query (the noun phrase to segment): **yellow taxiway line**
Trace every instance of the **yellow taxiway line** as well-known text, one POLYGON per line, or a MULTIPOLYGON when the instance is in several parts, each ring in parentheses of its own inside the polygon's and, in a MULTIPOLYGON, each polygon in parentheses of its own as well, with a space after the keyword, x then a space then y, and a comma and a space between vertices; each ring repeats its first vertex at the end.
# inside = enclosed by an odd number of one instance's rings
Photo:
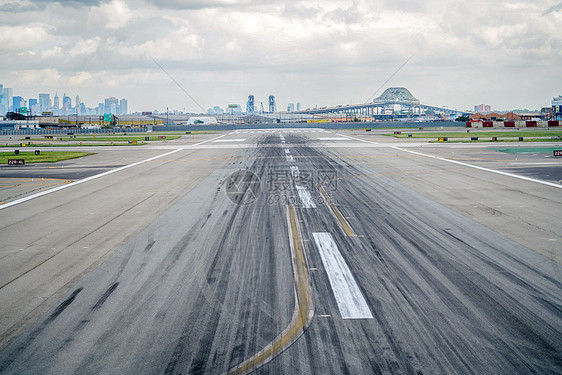
POLYGON ((339 223, 341 228, 346 235, 350 237, 357 237, 350 225, 341 212, 337 207, 330 196, 327 193, 321 184, 317 184, 318 188, 321 194, 333 215, 339 223))
POLYGON ((309 325, 314 315, 314 308, 310 293, 305 257, 296 211, 293 205, 289 205, 287 212, 287 218, 289 225, 290 244, 295 284, 295 310, 290 324, 280 335, 263 349, 250 358, 227 372, 228 375, 239 375, 246 374, 265 364, 284 351, 300 337, 302 336, 309 325))

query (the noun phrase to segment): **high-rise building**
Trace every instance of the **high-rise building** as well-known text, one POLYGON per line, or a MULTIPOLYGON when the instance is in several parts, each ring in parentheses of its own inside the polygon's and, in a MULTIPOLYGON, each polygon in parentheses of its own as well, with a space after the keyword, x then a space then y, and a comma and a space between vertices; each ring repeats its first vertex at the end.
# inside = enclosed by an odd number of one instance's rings
POLYGON ((13 96, 13 105, 12 105, 14 113, 15 112, 19 112, 19 109, 25 105, 23 97, 19 96, 13 96))
POLYGON ((29 110, 29 114, 32 115, 36 115, 40 114, 38 100, 36 99, 32 99, 30 98, 28 102, 29 110))
POLYGON ((254 113, 255 111, 255 106, 254 104, 255 100, 254 95, 249 95, 248 98, 247 104, 247 108, 246 112, 249 113, 254 113))
POLYGON ((71 98, 64 93, 63 96, 62 104, 62 108, 63 114, 68 114, 71 108, 72 108, 71 99, 71 98))
POLYGON ((119 102, 117 98, 113 97, 109 97, 109 98, 104 99, 104 113, 106 113, 117 114, 116 110, 119 105, 119 102))
POLYGON ((3 84, 0 84, 0 116, 5 114, 7 112, 5 103, 4 98, 4 91, 3 84))
POLYGON ((287 109, 288 112, 293 112, 295 111, 295 107, 294 103, 289 103, 287 109))
POLYGON ((39 96, 39 107, 41 112, 48 111, 51 106, 50 98, 50 94, 40 93, 39 96))
POLYGON ((59 109, 59 97, 57 92, 54 97, 53 104, 53 108, 58 111, 59 109))
POLYGON ((13 101, 13 89, 11 88, 4 88, 3 91, 3 96, 5 105, 6 109, 5 107, 6 112, 11 110, 11 104, 13 101))
POLYGON ((301 103, 299 102, 297 102, 296 106, 296 110, 299 111, 301 110, 301 103))
POLYGON ((124 98, 122 99, 121 99, 119 104, 120 114, 127 114, 128 112, 128 101, 124 98))
POLYGON ((271 95, 269 97, 269 112, 271 113, 275 113, 276 111, 275 96, 271 95))

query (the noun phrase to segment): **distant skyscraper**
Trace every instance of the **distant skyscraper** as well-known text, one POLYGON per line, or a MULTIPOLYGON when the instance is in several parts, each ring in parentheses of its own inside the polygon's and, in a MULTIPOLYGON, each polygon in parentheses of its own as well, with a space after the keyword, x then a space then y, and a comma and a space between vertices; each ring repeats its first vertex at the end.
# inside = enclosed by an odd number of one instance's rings
POLYGON ((294 103, 289 103, 287 109, 288 112, 293 112, 295 111, 295 107, 294 103))
POLYGON ((13 103, 13 89, 11 88, 4 88, 3 91, 3 96, 6 108, 5 107, 6 112, 9 111, 10 111, 11 107, 10 108, 12 101, 13 103))
POLYGON ((15 112, 19 112, 19 109, 24 106, 24 101, 23 97, 19 96, 14 96, 13 99, 13 111, 15 112))
POLYGON ((57 110, 60 108, 59 105, 59 97, 57 92, 54 97, 53 104, 54 109, 57 110))
POLYGON ((7 112, 5 103, 4 98, 4 91, 3 84, 0 84, 0 115, 4 115, 7 112))
POLYGON ((272 113, 276 112, 275 96, 271 95, 269 97, 269 112, 272 113))
POLYGON ((39 97, 39 107, 41 112, 46 111, 48 111, 51 106, 50 99, 50 94, 46 93, 48 94, 43 93, 42 95, 40 92, 39 97))
POLYGON ((299 111, 301 110, 301 103, 299 102, 297 102, 296 106, 296 110, 299 111))
POLYGON ((71 100, 71 98, 64 93, 63 95, 62 106, 63 114, 68 114, 68 113, 72 107, 71 100))
POLYGON ((246 112, 249 113, 254 113, 255 111, 255 106, 254 104, 255 100, 254 95, 249 95, 248 98, 247 104, 247 108, 246 112))
POLYGON ((119 105, 120 109, 120 113, 123 114, 127 114, 128 112, 128 102, 124 97, 122 100, 121 98, 119 105))
POLYGON ((118 105, 119 107, 119 102, 117 98, 113 97, 109 97, 109 98, 104 99, 104 113, 108 113, 117 114, 116 112, 118 105))
POLYGON ((29 99, 28 103, 29 107, 29 111, 30 115, 35 115, 39 114, 39 109, 38 100, 36 99, 29 99))

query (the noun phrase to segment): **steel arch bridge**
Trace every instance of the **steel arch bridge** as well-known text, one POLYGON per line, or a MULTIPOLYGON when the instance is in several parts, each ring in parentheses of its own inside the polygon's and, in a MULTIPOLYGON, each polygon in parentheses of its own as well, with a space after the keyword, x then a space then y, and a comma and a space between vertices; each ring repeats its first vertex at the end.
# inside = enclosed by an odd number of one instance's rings
POLYGON ((444 114, 449 115, 467 113, 465 111, 439 106, 423 104, 411 94, 409 90, 403 87, 392 87, 387 89, 378 97, 369 103, 335 106, 337 107, 325 107, 292 112, 296 114, 332 114, 373 116, 378 115, 393 114, 397 112, 397 107, 400 107, 400 113, 407 113, 413 115, 420 115, 429 110, 433 111, 437 114, 444 114))

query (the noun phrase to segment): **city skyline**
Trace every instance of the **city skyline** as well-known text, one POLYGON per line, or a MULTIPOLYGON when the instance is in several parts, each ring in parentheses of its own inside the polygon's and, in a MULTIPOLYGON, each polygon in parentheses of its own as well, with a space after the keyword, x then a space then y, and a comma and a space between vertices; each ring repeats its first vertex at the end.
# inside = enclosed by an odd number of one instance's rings
POLYGON ((123 114, 129 113, 128 106, 128 100, 125 98, 108 97, 103 99, 103 102, 99 102, 93 107, 87 106, 85 102, 80 99, 80 95, 76 95, 73 103, 73 99, 64 92, 61 97, 56 91, 51 101, 51 93, 40 92, 33 97, 20 96, 18 91, 14 94, 14 88, 9 88, 0 82, 0 115, 4 115, 7 112, 18 112, 22 107, 26 108, 26 114, 35 115, 40 115, 44 112, 50 112, 56 115, 69 115, 73 114, 88 115, 103 115, 104 113, 123 114))

